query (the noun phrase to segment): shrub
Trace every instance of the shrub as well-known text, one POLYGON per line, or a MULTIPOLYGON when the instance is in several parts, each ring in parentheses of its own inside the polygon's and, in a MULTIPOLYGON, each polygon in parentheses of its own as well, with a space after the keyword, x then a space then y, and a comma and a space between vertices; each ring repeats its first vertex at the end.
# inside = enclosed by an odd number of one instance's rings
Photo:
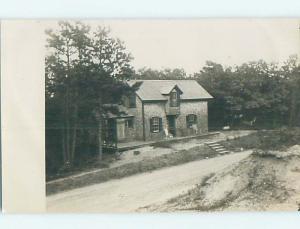
POLYGON ((136 150, 134 151, 133 152, 134 155, 139 155, 140 153, 141 152, 136 150))
POLYGON ((246 136, 241 137, 237 139, 221 142, 225 147, 232 150, 236 150, 241 148, 248 149, 274 150, 281 150, 292 145, 299 144, 300 140, 300 128, 282 128, 275 131, 259 131, 246 136))

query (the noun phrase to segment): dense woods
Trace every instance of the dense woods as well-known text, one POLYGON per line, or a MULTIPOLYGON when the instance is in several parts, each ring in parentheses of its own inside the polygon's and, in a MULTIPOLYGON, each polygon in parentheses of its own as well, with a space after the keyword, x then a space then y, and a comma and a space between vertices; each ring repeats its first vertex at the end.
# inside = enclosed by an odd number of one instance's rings
POLYGON ((209 103, 209 129, 220 129, 225 126, 233 128, 274 128, 299 125, 300 116, 300 69, 297 56, 292 56, 282 65, 274 63, 268 63, 262 60, 246 63, 233 67, 226 67, 208 60, 205 65, 199 72, 189 75, 182 69, 170 69, 158 70, 147 68, 136 70, 130 64, 132 57, 121 40, 111 37, 109 29, 104 27, 93 28, 81 23, 60 22, 56 30, 50 30, 46 32, 48 37, 47 44, 48 50, 46 60, 46 149, 47 173, 51 174, 61 170, 66 170, 97 156, 100 161, 102 156, 101 139, 103 129, 101 125, 103 117, 112 108, 103 105, 120 103, 121 96, 131 90, 126 86, 125 81, 130 78, 139 79, 196 79, 215 99, 209 103))
POLYGON ((210 116, 210 128, 217 128, 227 125, 233 127, 243 128, 247 127, 264 128, 274 128, 286 125, 292 126, 299 125, 300 72, 297 57, 292 55, 282 66, 273 63, 269 64, 262 60, 255 62, 245 63, 234 68, 229 67, 225 68, 221 65, 213 62, 208 61, 205 67, 198 73, 194 75, 198 82, 206 88, 215 98, 209 106, 210 116))

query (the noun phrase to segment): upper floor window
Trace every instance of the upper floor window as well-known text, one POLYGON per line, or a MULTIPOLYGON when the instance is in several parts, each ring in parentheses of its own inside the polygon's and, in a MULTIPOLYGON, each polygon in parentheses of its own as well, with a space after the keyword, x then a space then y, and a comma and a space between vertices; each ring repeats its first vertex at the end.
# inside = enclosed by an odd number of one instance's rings
POLYGON ((179 96, 177 91, 172 91, 170 94, 170 105, 171 107, 175 107, 179 106, 179 96))
POLYGON ((162 129, 162 118, 158 117, 152 117, 150 120, 150 131, 156 133, 160 132, 162 129))
POLYGON ((190 114, 186 116, 186 120, 187 128, 193 128, 193 126, 197 125, 197 116, 194 114, 190 114))
POLYGON ((136 95, 134 94, 130 94, 129 97, 129 108, 136 108, 136 95))

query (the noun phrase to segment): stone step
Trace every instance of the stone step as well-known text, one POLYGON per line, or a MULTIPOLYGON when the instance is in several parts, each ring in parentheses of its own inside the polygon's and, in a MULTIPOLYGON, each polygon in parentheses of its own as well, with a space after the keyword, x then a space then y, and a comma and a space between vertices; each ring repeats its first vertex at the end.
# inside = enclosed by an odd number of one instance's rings
POLYGON ((226 150, 225 148, 218 148, 220 149, 216 149, 214 150, 218 152, 226 150))
POLYGON ((206 142, 204 143, 208 145, 218 143, 214 141, 212 142, 206 142))
POLYGON ((204 144, 208 145, 211 149, 220 154, 227 154, 231 152, 229 151, 225 148, 225 147, 218 143, 214 141, 210 142, 205 142, 204 144))
POLYGON ((224 146, 220 145, 218 146, 214 146, 210 148, 216 149, 220 148, 224 148, 224 146))
POLYGON ((229 151, 225 150, 217 152, 220 154, 224 154, 231 153, 229 151))
POLYGON ((209 144, 210 147, 215 146, 220 146, 220 144, 216 143, 214 144, 209 144))

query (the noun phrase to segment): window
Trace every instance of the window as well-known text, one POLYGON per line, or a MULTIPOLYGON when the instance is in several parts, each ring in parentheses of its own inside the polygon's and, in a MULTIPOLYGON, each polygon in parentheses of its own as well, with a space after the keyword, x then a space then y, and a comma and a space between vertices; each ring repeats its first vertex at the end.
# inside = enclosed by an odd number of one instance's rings
POLYGON ((194 114, 190 114, 186 116, 187 129, 188 128, 193 128, 193 125, 194 127, 197 123, 197 116, 194 114))
POLYGON ((172 91, 170 94, 170 105, 171 107, 175 107, 179 106, 179 100, 177 91, 172 91))
POLYGON ((134 126, 134 119, 132 118, 130 118, 126 120, 125 123, 126 127, 129 128, 133 128, 134 126))
POLYGON ((129 97, 129 108, 135 108, 136 106, 136 98, 135 94, 130 94, 129 97))
POLYGON ((157 133, 161 131, 162 129, 162 118, 158 117, 152 117, 150 120, 150 131, 154 133, 157 133))

